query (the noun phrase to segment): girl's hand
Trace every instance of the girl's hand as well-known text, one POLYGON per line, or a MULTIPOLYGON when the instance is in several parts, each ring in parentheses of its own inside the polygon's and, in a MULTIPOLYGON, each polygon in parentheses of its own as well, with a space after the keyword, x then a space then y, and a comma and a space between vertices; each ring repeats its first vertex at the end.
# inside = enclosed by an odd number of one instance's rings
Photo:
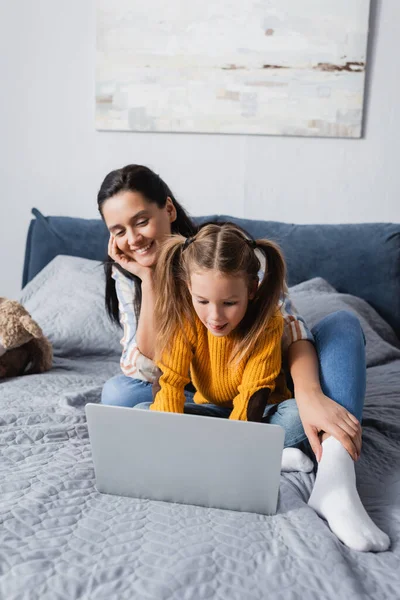
POLYGON ((143 281, 147 278, 152 276, 152 271, 151 267, 146 267, 142 266, 133 259, 125 254, 118 248, 115 237, 110 233, 110 237, 108 245, 108 255, 118 264, 123 268, 134 275, 138 277, 143 281))
POLYGON ((303 427, 312 448, 319 463, 322 456, 322 450, 321 441, 319 436, 320 432, 324 432, 332 436, 339 441, 348 452, 354 461, 358 460, 360 455, 362 442, 361 437, 361 426, 357 418, 343 407, 322 393, 322 390, 316 390, 310 394, 302 392, 296 395, 296 398, 303 427))

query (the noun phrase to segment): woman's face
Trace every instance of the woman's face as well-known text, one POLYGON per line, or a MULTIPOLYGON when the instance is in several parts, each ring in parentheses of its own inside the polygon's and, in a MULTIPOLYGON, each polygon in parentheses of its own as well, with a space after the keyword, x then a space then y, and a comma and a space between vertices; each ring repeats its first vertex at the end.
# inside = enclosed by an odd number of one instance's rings
POLYGON ((104 202, 102 209, 103 218, 110 232, 113 236, 120 251, 143 266, 150 267, 156 263, 158 245, 164 236, 171 234, 171 225, 176 219, 176 210, 170 197, 163 208, 159 208, 156 203, 149 202, 140 192, 122 191, 104 202))

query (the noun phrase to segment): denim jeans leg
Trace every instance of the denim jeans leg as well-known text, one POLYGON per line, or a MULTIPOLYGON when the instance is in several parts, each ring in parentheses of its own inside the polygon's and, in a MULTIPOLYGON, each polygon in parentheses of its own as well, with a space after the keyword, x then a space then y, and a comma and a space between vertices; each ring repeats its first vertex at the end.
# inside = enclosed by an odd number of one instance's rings
MULTIPOLYGON (((153 403, 153 398, 151 398, 151 401, 147 401, 147 398, 145 401, 135 405, 135 409, 136 408, 143 410, 150 410, 150 408, 153 403)), ((185 413, 186 411, 186 404, 189 403, 193 403, 193 398, 194 394, 195 393, 185 389, 184 392, 186 401, 185 406, 185 413)))
POLYGON ((263 417, 262 422, 281 426, 285 430, 284 447, 298 447, 303 446, 304 441, 307 440, 299 414, 297 404, 295 399, 290 399, 274 405, 267 405, 263 417))
MULTIPOLYGON (((232 409, 212 404, 196 404, 193 399, 194 393, 187 390, 185 390, 185 395, 186 401, 184 407, 184 414, 191 414, 203 416, 207 416, 223 418, 229 418, 232 409)), ((135 406, 135 408, 148 410, 153 402, 145 402, 135 406)))
POLYGON ((187 414, 191 414, 203 416, 207 416, 221 418, 229 418, 232 408, 229 408, 213 404, 196 404, 193 399, 185 402, 184 412, 187 414))
POLYGON ((107 381, 103 387, 101 399, 101 403, 107 405, 130 407, 133 407, 137 404, 152 400, 152 384, 141 380, 131 378, 122 374, 113 377, 107 381))
POLYGON ((366 373, 365 338, 359 320, 353 313, 344 310, 330 314, 315 325, 312 329, 315 341, 316 350, 318 355, 321 387, 325 395, 344 407, 361 421, 366 387, 366 373))
POLYGON ((133 407, 136 409, 145 410, 150 410, 150 408, 153 402, 143 402, 141 403, 137 404, 133 407))

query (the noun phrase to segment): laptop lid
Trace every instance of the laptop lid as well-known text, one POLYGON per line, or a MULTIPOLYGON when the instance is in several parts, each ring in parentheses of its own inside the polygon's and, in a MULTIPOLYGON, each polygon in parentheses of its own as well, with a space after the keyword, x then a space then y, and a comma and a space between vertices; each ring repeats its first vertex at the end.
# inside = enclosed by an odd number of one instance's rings
POLYGON ((98 491, 111 494, 265 514, 276 513, 284 435, 284 431, 280 426, 202 416, 159 412, 89 403, 85 406, 98 491))

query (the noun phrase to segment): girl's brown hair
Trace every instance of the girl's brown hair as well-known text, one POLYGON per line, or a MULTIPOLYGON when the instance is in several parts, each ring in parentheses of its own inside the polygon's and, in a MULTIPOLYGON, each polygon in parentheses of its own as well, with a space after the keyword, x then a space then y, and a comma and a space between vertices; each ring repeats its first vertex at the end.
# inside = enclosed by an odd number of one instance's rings
POLYGON ((261 264, 255 250, 259 250, 265 256, 265 272, 254 297, 249 303, 245 316, 233 333, 236 339, 231 360, 240 360, 256 346, 260 338, 265 332, 269 322, 277 310, 280 297, 286 288, 285 282, 286 270, 284 259, 279 247, 273 242, 265 239, 252 240, 244 230, 232 223, 204 224, 195 236, 188 238, 178 235, 170 236, 162 245, 155 272, 156 292, 155 314, 157 333, 156 354, 155 359, 160 360, 163 352, 172 346, 177 331, 186 332, 188 321, 194 331, 194 310, 189 289, 190 275, 197 270, 214 270, 229 276, 241 276, 246 278, 250 290, 258 278, 261 264))

